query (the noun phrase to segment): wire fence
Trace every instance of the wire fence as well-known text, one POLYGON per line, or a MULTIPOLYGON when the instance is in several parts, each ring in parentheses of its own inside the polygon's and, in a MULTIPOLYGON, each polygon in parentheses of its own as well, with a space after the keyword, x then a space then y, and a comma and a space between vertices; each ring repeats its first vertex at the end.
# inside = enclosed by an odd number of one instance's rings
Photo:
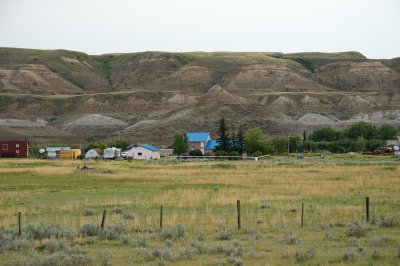
POLYGON ((184 224, 189 231, 203 230, 209 231, 227 228, 255 228, 275 230, 285 228, 299 227, 303 226, 308 227, 339 223, 349 223, 359 220, 376 221, 381 215, 400 216, 400 209, 393 204, 385 204, 377 205, 373 200, 367 205, 367 199, 361 198, 358 204, 345 203, 327 204, 320 202, 296 202, 292 204, 283 204, 277 205, 266 203, 258 205, 233 200, 232 204, 224 206, 214 206, 179 208, 165 203, 158 205, 154 204, 152 208, 142 208, 126 206, 122 208, 106 206, 99 206, 94 209, 84 208, 80 211, 76 210, 52 211, 29 209, 22 210, 20 218, 17 211, 11 215, 1 215, 0 220, 0 228, 10 227, 15 228, 29 224, 35 224, 39 223, 56 225, 77 230, 87 223, 94 223, 100 226, 103 220, 105 227, 113 224, 122 222, 137 231, 149 228, 170 227, 179 223, 184 224), (103 219, 104 210, 106 215, 103 219))

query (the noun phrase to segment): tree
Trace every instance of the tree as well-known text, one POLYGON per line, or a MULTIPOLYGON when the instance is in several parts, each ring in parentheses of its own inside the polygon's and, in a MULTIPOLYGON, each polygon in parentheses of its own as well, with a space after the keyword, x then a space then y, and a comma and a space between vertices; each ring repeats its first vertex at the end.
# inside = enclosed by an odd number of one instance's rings
POLYGON ((397 134, 397 129, 395 127, 388 125, 382 125, 379 129, 380 138, 383 140, 388 140, 395 139, 395 138, 397 134))
POLYGON ((181 133, 176 133, 174 137, 174 141, 173 145, 174 149, 174 154, 179 155, 180 155, 187 152, 188 150, 188 139, 186 134, 185 133, 179 134, 181 133))
POLYGON ((363 137, 359 137, 355 143, 355 150, 359 152, 365 151, 366 149, 367 142, 363 137))
POLYGON ((246 149, 246 140, 244 132, 242 127, 241 126, 238 128, 237 137, 237 147, 240 154, 242 154, 246 149))
POLYGON ((338 136, 338 134, 336 130, 330 127, 324 127, 314 131, 311 136, 311 138, 312 140, 317 142, 324 141, 333 141, 337 140, 338 136))
POLYGON ((289 136, 289 149, 290 153, 297 152, 298 149, 300 145, 301 141, 299 137, 295 136, 289 136))
POLYGON ((275 137, 274 139, 273 137, 272 144, 273 146, 275 151, 278 153, 287 153, 288 139, 284 137, 275 137))
POLYGON ((247 134, 246 140, 247 138, 246 144, 247 142, 247 151, 251 154, 253 154, 258 151, 262 153, 263 154, 271 154, 273 151, 273 147, 271 143, 271 142, 264 140, 262 130, 259 128, 253 128, 248 130, 246 136, 247 134))
POLYGON ((353 123, 352 126, 348 129, 343 132, 345 137, 353 139, 357 139, 360 137, 362 137, 367 140, 375 139, 379 138, 379 131, 376 127, 371 124, 364 122, 353 123))
POLYGON ((221 118, 219 122, 219 126, 217 134, 218 135, 217 144, 218 144, 216 148, 217 151, 224 151, 228 152, 230 147, 230 142, 227 125, 226 126, 225 119, 223 118, 221 118))
POLYGON ((307 141, 307 135, 305 129, 303 132, 303 142, 307 141))

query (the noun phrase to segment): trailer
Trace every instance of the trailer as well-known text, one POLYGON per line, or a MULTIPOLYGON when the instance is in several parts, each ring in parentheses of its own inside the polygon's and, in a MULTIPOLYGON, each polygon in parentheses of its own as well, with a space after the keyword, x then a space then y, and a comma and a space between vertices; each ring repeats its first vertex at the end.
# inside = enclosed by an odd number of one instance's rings
POLYGON ((103 154, 103 158, 106 159, 113 159, 120 158, 121 156, 121 149, 114 147, 110 148, 108 148, 104 149, 103 154))

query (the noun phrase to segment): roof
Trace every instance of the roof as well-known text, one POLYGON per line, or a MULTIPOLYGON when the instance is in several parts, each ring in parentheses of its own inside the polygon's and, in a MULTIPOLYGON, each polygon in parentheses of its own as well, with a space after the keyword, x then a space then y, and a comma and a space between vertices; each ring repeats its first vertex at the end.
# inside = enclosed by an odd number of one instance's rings
POLYGON ((158 151, 159 149, 159 148, 152 146, 148 144, 140 144, 139 146, 147 149, 153 151, 158 151))
POLYGON ((46 152, 54 152, 62 150, 69 150, 72 148, 68 147, 46 147, 46 152))
POLYGON ((208 141, 205 149, 208 150, 214 150, 218 144, 216 140, 211 140, 209 141, 208 141))
POLYGON ((206 142, 209 138, 210 133, 208 132, 188 132, 186 133, 188 140, 188 142, 206 142))

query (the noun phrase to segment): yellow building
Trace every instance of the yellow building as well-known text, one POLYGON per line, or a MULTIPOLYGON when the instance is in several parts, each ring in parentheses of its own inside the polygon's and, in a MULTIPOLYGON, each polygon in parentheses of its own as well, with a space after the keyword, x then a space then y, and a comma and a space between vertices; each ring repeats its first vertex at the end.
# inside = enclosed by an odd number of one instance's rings
POLYGON ((60 159, 76 159, 80 156, 81 152, 81 150, 79 149, 72 149, 70 150, 61 150, 60 153, 60 159))

